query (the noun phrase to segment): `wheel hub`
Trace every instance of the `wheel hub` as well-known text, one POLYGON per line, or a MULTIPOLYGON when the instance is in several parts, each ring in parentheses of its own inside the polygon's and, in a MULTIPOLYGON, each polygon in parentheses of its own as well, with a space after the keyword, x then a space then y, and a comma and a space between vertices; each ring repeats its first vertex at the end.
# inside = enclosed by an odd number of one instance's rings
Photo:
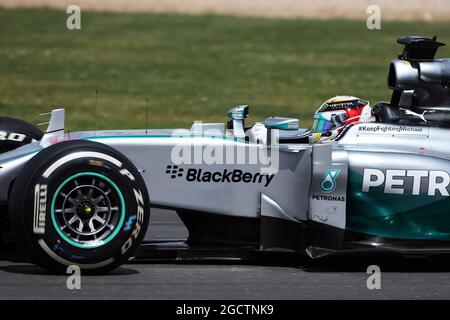
POLYGON ((69 178, 58 188, 54 200, 54 211, 56 215, 55 223, 60 233, 69 242, 76 243, 83 247, 95 247, 101 245, 112 237, 117 233, 117 225, 123 223, 123 197, 118 188, 110 179, 99 174, 93 173, 83 173, 73 176, 77 178, 69 178))
POLYGON ((93 201, 86 200, 82 200, 84 201, 80 201, 76 208, 77 215, 82 219, 90 219, 95 212, 95 205, 91 202, 93 201))

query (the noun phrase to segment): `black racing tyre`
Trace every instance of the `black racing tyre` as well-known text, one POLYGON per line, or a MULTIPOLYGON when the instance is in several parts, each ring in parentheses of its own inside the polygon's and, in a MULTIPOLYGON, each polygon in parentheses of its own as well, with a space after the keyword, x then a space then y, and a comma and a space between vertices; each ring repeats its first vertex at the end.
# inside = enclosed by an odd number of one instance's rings
POLYGON ((20 172, 12 188, 9 201, 9 213, 12 232, 15 239, 24 250, 36 263, 53 272, 65 273, 69 265, 78 265, 85 274, 96 274, 109 272, 127 261, 141 243, 149 222, 149 199, 147 189, 141 175, 132 163, 121 153, 106 145, 89 141, 66 141, 46 148, 33 157, 20 172))
POLYGON ((17 148, 23 145, 30 143, 34 140, 39 140, 43 137, 43 132, 36 127, 29 123, 25 121, 13 118, 5 117, 0 117, 0 153, 6 152, 17 148))

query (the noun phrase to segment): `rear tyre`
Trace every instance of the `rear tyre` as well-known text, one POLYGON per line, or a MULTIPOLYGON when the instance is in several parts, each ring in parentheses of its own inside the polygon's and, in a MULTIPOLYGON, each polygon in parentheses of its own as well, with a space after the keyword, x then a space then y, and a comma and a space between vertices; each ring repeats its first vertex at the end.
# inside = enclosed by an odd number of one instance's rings
POLYGON ((0 117, 0 154, 17 148, 23 145, 30 143, 34 140, 39 140, 42 138, 43 134, 41 130, 29 123, 18 119, 6 117, 0 117))
POLYGON ((86 273, 98 274, 113 270, 128 260, 138 247, 144 237, 149 221, 149 201, 146 186, 140 174, 131 161, 115 149, 99 143, 87 141, 67 141, 48 147, 31 159, 22 170, 14 183, 9 200, 11 228, 16 240, 36 263, 53 272, 65 273, 69 265, 77 265, 86 273))

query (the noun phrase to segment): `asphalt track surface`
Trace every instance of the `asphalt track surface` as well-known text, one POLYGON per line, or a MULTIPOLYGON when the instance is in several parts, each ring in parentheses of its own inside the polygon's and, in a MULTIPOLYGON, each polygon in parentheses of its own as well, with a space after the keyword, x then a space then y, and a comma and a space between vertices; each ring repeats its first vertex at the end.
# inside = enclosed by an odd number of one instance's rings
MULTIPOLYGON (((316 263, 300 260, 293 263, 282 262, 244 263, 211 261, 199 263, 174 262, 168 261, 125 265, 110 275, 81 277, 81 290, 68 290, 66 284, 67 277, 50 275, 40 268, 25 262, 20 262, 20 256, 2 251, 0 255, 0 299, 239 299, 446 299, 450 298, 450 258, 440 259, 410 259, 371 257, 340 258, 316 263), (368 290, 366 268, 373 263, 381 267, 381 290, 368 290)), ((187 233, 174 213, 155 209, 152 213, 152 223, 149 230, 148 237, 153 239, 186 237, 187 233)))

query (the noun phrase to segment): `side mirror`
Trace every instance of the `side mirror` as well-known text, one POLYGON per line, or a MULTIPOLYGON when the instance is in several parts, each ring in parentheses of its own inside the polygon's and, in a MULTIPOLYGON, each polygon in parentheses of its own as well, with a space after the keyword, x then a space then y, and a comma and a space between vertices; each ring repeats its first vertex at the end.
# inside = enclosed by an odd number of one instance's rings
POLYGON ((245 130, 244 132, 245 124, 245 118, 248 116, 249 112, 249 106, 247 105, 241 105, 233 108, 229 110, 227 114, 228 114, 229 121, 232 122, 233 134, 235 137, 243 139, 245 138, 245 130))

